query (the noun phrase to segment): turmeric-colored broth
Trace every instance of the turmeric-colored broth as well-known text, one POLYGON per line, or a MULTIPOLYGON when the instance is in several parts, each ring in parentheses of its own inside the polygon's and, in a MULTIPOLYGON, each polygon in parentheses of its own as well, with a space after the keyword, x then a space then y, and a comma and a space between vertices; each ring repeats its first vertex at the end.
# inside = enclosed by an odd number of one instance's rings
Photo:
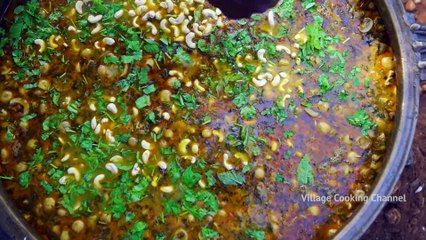
POLYGON ((330 238, 342 227, 358 203, 332 201, 325 203, 303 201, 302 196, 366 195, 379 170, 391 131, 396 105, 393 55, 384 38, 384 29, 371 1, 299 1, 285 0, 266 13, 254 15, 249 19, 232 20, 203 0, 74 1, 31 1, 24 5, 15 7, 4 22, 5 30, 0 30, 0 88, 1 154, 0 173, 3 185, 26 219, 46 239, 293 239, 330 238))

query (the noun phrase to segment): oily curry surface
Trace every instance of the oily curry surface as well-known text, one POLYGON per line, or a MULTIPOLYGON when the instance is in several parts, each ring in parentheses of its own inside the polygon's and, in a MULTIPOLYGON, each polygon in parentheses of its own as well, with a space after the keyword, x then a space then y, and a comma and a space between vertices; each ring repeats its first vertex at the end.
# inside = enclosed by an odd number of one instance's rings
POLYGON ((383 38, 384 29, 372 3, 367 1, 283 1, 263 15, 254 15, 249 19, 231 20, 204 0, 68 1, 31 1, 10 11, 0 30, 0 86, 1 154, 0 173, 3 185, 28 222, 46 239, 295 239, 330 238, 340 229, 356 208, 357 203, 329 201, 325 204, 303 201, 302 196, 366 195, 378 172, 392 128, 396 105, 393 54, 383 38))

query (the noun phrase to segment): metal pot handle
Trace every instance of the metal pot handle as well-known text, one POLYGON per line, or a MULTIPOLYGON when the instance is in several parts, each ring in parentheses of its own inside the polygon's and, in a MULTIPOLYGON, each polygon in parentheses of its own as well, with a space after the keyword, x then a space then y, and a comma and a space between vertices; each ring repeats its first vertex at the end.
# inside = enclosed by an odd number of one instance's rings
POLYGON ((415 23, 410 26, 410 30, 412 31, 414 40, 412 44, 413 49, 416 54, 417 60, 417 66, 419 70, 420 85, 425 85, 426 83, 426 26, 418 24, 419 23, 415 23))

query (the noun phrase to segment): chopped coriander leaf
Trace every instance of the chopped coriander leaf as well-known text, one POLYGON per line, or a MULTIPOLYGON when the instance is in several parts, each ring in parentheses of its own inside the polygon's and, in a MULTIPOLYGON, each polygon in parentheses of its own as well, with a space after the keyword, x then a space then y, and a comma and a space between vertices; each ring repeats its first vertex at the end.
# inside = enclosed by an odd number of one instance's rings
POLYGON ((261 15, 253 14, 251 17, 252 20, 257 21, 259 21, 263 18, 262 17, 261 15))
POLYGON ((135 104, 138 109, 142 109, 151 105, 151 103, 150 96, 146 95, 139 97, 135 102, 135 104))
POLYGON ((368 77, 364 79, 366 80, 364 82, 365 88, 369 88, 370 87, 371 79, 372 78, 368 77))
POLYGON ((47 194, 50 194, 55 191, 55 188, 46 181, 42 181, 41 180, 40 185, 43 187, 47 194))
POLYGON ((347 101, 348 99, 348 92, 347 94, 346 90, 342 89, 338 92, 338 99, 341 101, 347 101))
POLYGON ((150 123, 155 124, 156 122, 156 116, 154 112, 153 111, 149 112, 149 113, 146 118, 146 122, 147 121, 150 123))
POLYGON ((299 163, 296 171, 297 177, 298 182, 302 184, 313 184, 314 180, 313 170, 310 164, 310 158, 308 155, 304 155, 299 163))
POLYGON ((126 192, 126 198, 128 201, 128 203, 138 202, 139 201, 145 197, 145 192, 147 189, 150 183, 148 179, 144 178, 139 182, 139 183, 133 186, 130 190, 126 192))
POLYGON ((182 209, 188 212, 194 216, 194 217, 200 221, 208 214, 208 211, 206 209, 197 207, 198 206, 192 206, 184 205, 182 209))
POLYGON ((235 31, 234 33, 224 36, 220 41, 220 45, 223 48, 225 56, 229 58, 235 58, 238 54, 242 54, 247 52, 248 51, 248 47, 251 46, 252 40, 251 36, 248 30, 242 30, 240 31, 235 31))
POLYGON ((282 183, 284 181, 284 177, 280 174, 277 174, 275 177, 275 181, 279 183, 282 183))
POLYGON ((306 26, 306 30, 308 41, 300 47, 302 50, 300 54, 302 58, 307 62, 310 58, 310 56, 315 55, 319 56, 324 55, 324 51, 330 44, 335 43, 339 41, 338 37, 333 38, 327 35, 322 26, 323 24, 323 18, 318 15, 313 15, 314 21, 313 23, 306 26))
POLYGON ((9 142, 15 138, 15 135, 12 133, 11 128, 12 127, 7 127, 6 134, 4 138, 5 143, 6 142, 9 142))
POLYGON ((26 89, 33 89, 38 87, 38 83, 33 83, 31 84, 24 84, 23 88, 26 89))
POLYGON ((301 105, 308 108, 312 108, 313 106, 313 104, 311 102, 307 101, 303 102, 302 101, 301 105))
POLYGON ((358 77, 356 76, 361 73, 361 68, 360 68, 356 66, 351 69, 352 70, 348 73, 348 77, 350 80, 351 78, 353 82, 355 87, 359 87, 360 85, 360 81, 358 77))
POLYGON ((187 64, 192 63, 192 59, 190 55, 184 50, 182 48, 178 48, 176 51, 176 55, 175 53, 173 60, 178 63, 187 64))
POLYGON ((133 212, 126 212, 125 219, 125 220, 127 223, 132 221, 136 216, 137 215, 133 212))
POLYGON ((145 223, 141 221, 137 221, 133 226, 131 230, 128 233, 125 239, 128 240, 139 240, 143 238, 145 231, 148 227, 149 226, 145 223))
POLYGON ((219 238, 219 233, 216 231, 212 229, 205 227, 204 226, 201 230, 201 235, 202 239, 214 239, 219 238))
POLYGON ((12 180, 15 178, 12 176, 0 176, 0 179, 5 180, 12 180))
POLYGON ((104 59, 104 63, 107 64, 115 64, 119 63, 119 58, 115 56, 106 56, 104 59))
POLYGON ((257 113, 256 112, 256 108, 253 106, 246 106, 241 108, 240 112, 243 118, 247 120, 251 120, 255 118, 257 113))
POLYGON ((74 118, 75 115, 79 113, 80 101, 76 101, 72 103, 67 106, 67 110, 71 113, 70 116, 72 118, 74 118))
POLYGON ((150 94, 155 92, 156 90, 156 89, 155 85, 150 85, 148 86, 143 89, 143 92, 146 94, 150 94))
POLYGON ((156 234, 155 239, 156 240, 166 240, 166 235, 162 234, 156 234))
POLYGON ((29 171, 24 171, 26 172, 21 173, 18 177, 19 184, 24 188, 28 188, 29 183, 31 176, 29 171))
POLYGON ((211 123, 212 119, 212 117, 208 116, 206 116, 201 119, 201 124, 204 125, 211 123))
POLYGON ((25 122, 35 118, 37 117, 37 114, 35 113, 31 113, 33 114, 26 115, 21 118, 21 121, 25 122))
POLYGON ((189 166, 182 174, 182 183, 188 187, 191 188, 201 179, 201 174, 197 173, 193 171, 192 166, 189 166))
POLYGON ((238 94, 233 98, 232 102, 239 108, 243 107, 244 105, 248 104, 248 97, 246 92, 243 92, 238 94))
POLYGON ((283 26, 279 26, 278 29, 278 33, 274 36, 276 39, 283 38, 288 36, 287 29, 283 26))
POLYGON ((288 131, 288 130, 283 133, 284 138, 288 138, 286 139, 293 137, 294 136, 294 132, 290 131, 288 131))
POLYGON ((305 10, 311 10, 315 9, 316 5, 315 0, 302 0, 303 5, 305 10))
POLYGON ((213 177, 213 172, 214 171, 210 170, 205 173, 205 174, 207 178, 207 186, 208 188, 213 186, 216 182, 216 180, 214 176, 213 177))
POLYGON ((180 209, 180 205, 174 201, 172 200, 164 200, 163 202, 163 206, 165 210, 166 215, 168 215, 172 214, 176 216, 180 214, 181 210, 180 209))
POLYGON ((141 52, 137 52, 132 55, 122 55, 121 58, 121 62, 125 64, 129 64, 142 59, 142 54, 141 52))
POLYGON ((293 18, 294 14, 293 8, 294 2, 294 0, 283 0, 281 4, 281 5, 278 6, 277 9, 278 14, 283 18, 289 19, 293 18))
POLYGON ((286 160, 288 160, 292 155, 292 154, 291 150, 289 150, 285 153, 284 158, 286 160))
POLYGON ((200 39, 197 44, 198 49, 202 52, 205 53, 209 50, 208 49, 206 41, 204 39, 200 39))
POLYGON ((247 236, 253 239, 258 240, 264 240, 265 238, 265 232, 261 230, 253 229, 251 229, 246 232, 247 236))
POLYGON ((144 45, 144 47, 143 47, 146 52, 156 54, 160 52, 160 49, 159 44, 153 41, 147 41, 144 45))
POLYGON ((226 172, 218 173, 218 177, 221 182, 226 185, 241 185, 245 183, 245 178, 243 175, 239 174, 234 171, 228 171, 226 172))
POLYGON ((251 170, 252 166, 252 164, 248 164, 244 166, 242 170, 242 172, 243 174, 249 172, 251 170))
POLYGON ((376 124, 370 121, 369 122, 369 117, 365 112, 364 110, 359 110, 353 115, 347 116, 346 118, 348 122, 352 125, 357 127, 361 127, 362 129, 361 131, 364 136, 367 136, 367 131, 374 127, 375 125, 376 124))
POLYGON ((275 102, 273 106, 262 111, 261 114, 264 116, 272 115, 276 121, 280 124, 284 122, 288 117, 288 114, 281 102, 282 100, 282 98, 278 98, 275 102))
POLYGON ((330 85, 329 81, 329 77, 327 75, 323 74, 321 74, 318 79, 318 83, 320 88, 320 94, 325 94, 331 90, 333 89, 333 85, 330 85))
POLYGON ((196 97, 195 96, 185 92, 179 91, 178 93, 172 96, 172 98, 177 106, 183 108, 185 108, 189 110, 193 110, 198 108, 199 106, 197 103, 196 97))

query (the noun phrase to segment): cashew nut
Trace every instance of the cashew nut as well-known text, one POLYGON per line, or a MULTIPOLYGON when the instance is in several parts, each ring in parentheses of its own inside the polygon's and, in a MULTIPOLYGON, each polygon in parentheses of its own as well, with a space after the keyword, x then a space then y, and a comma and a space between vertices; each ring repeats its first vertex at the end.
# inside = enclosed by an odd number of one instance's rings
POLYGON ((96 26, 91 32, 92 35, 96 34, 102 30, 102 25, 99 23, 98 22, 96 26))
POLYGON ((160 3, 160 6, 167 9, 167 13, 171 13, 173 11, 174 7, 174 3, 170 0, 165 0, 165 1, 160 3))
POLYGON ((45 52, 46 46, 46 44, 44 40, 40 39, 36 39, 35 41, 34 39, 34 44, 41 46, 40 47, 39 51, 41 54, 44 50, 45 52))
POLYGON ((224 153, 223 156, 223 163, 224 167, 228 170, 231 170, 235 167, 228 161, 229 159, 229 155, 226 153, 224 153))
POLYGON ((253 77, 252 82, 256 85, 254 86, 261 87, 262 87, 266 85, 267 84, 267 80, 263 79, 259 79, 261 80, 254 78, 253 77))
POLYGON ((266 63, 267 61, 267 60, 264 55, 265 55, 266 51, 265 49, 259 49, 257 53, 257 56, 260 61, 266 63))
POLYGON ((132 169, 131 174, 133 176, 134 176, 139 173, 140 169, 139 165, 137 164, 139 163, 135 163, 132 169))
POLYGON ((151 19, 155 18, 156 14, 156 12, 152 10, 148 12, 142 17, 143 22, 144 21, 149 21, 147 20, 151 19))
POLYGON ((89 23, 93 23, 91 24, 97 23, 102 20, 103 16, 102 15, 98 15, 94 16, 95 15, 89 15, 88 20, 89 23))
POLYGON ((190 32, 190 29, 188 28, 189 20, 187 19, 185 19, 182 24, 182 28, 181 26, 182 32, 186 34, 190 32))
POLYGON ((185 17, 184 13, 180 13, 177 18, 171 17, 169 18, 169 22, 175 25, 178 25, 182 23, 185 17))
POLYGON ((189 139, 185 139, 181 140, 178 146, 178 148, 179 152, 183 155, 186 155, 188 152, 187 148, 188 144, 192 141, 189 139))
POLYGON ((116 174, 118 173, 118 169, 116 165, 113 163, 107 163, 105 166, 105 168, 111 172, 111 173, 116 174))
POLYGON ((270 26, 273 27, 275 26, 275 21, 274 17, 275 13, 273 10, 270 10, 268 13, 268 21, 270 26))
POLYGON ((66 154, 65 154, 63 158, 62 157, 61 162, 65 162, 69 160, 70 156, 70 154, 68 153, 66 154))
POLYGON ((279 86, 277 85, 281 82, 281 78, 280 75, 276 75, 271 83, 272 86, 274 87, 279 86))
POLYGON ((153 145, 147 141, 146 140, 142 140, 141 144, 142 148, 144 148, 146 150, 151 150, 153 149, 153 145))
POLYGON ((75 9, 77 12, 77 13, 81 14, 83 13, 83 9, 82 8, 84 3, 82 2, 84 1, 77 1, 75 4, 75 9))
POLYGON ((144 5, 146 2, 146 0, 135 0, 135 4, 138 6, 144 5))
POLYGON ((168 21, 166 19, 162 19, 164 20, 161 20, 160 24, 160 28, 166 33, 170 33, 172 31, 167 27, 168 21))
POLYGON ((145 150, 147 151, 144 151, 142 155, 142 159, 145 164, 147 164, 150 157, 151 153, 149 150, 145 150))
POLYGON ((187 34, 185 39, 186 43, 188 46, 188 47, 192 48, 196 48, 196 44, 193 41, 193 40, 195 37, 195 33, 191 32, 187 34))
POLYGON ((124 11, 125 10, 121 9, 119 10, 114 14, 114 18, 117 19, 121 18, 123 15, 124 11))
POLYGON ((158 34, 158 30, 156 26, 150 22, 148 22, 146 23, 147 27, 151 28, 151 34, 156 35, 158 34))
POLYGON ((123 157, 119 155, 114 155, 116 156, 111 157, 109 161, 114 162, 121 162, 123 159, 123 157))
POLYGON ((74 167, 70 167, 67 171, 68 174, 73 175, 74 175, 75 180, 78 181, 81 179, 81 175, 79 170, 78 169, 74 167))
POLYGON ((115 104, 113 103, 109 103, 107 106, 107 111, 108 109, 111 113, 116 114, 118 113, 118 110, 115 104))
POLYGON ((214 19, 215 20, 219 19, 218 18, 218 16, 216 12, 210 9, 204 9, 202 12, 203 16, 207 18, 209 17, 214 19))
POLYGON ((115 44, 115 40, 114 39, 109 37, 105 37, 104 39, 103 37, 103 43, 105 43, 107 45, 114 45, 115 44))
POLYGON ((100 189, 104 186, 101 185, 101 181, 103 181, 105 177, 105 175, 104 174, 100 174, 96 176, 93 181, 94 186, 98 189, 100 189))

